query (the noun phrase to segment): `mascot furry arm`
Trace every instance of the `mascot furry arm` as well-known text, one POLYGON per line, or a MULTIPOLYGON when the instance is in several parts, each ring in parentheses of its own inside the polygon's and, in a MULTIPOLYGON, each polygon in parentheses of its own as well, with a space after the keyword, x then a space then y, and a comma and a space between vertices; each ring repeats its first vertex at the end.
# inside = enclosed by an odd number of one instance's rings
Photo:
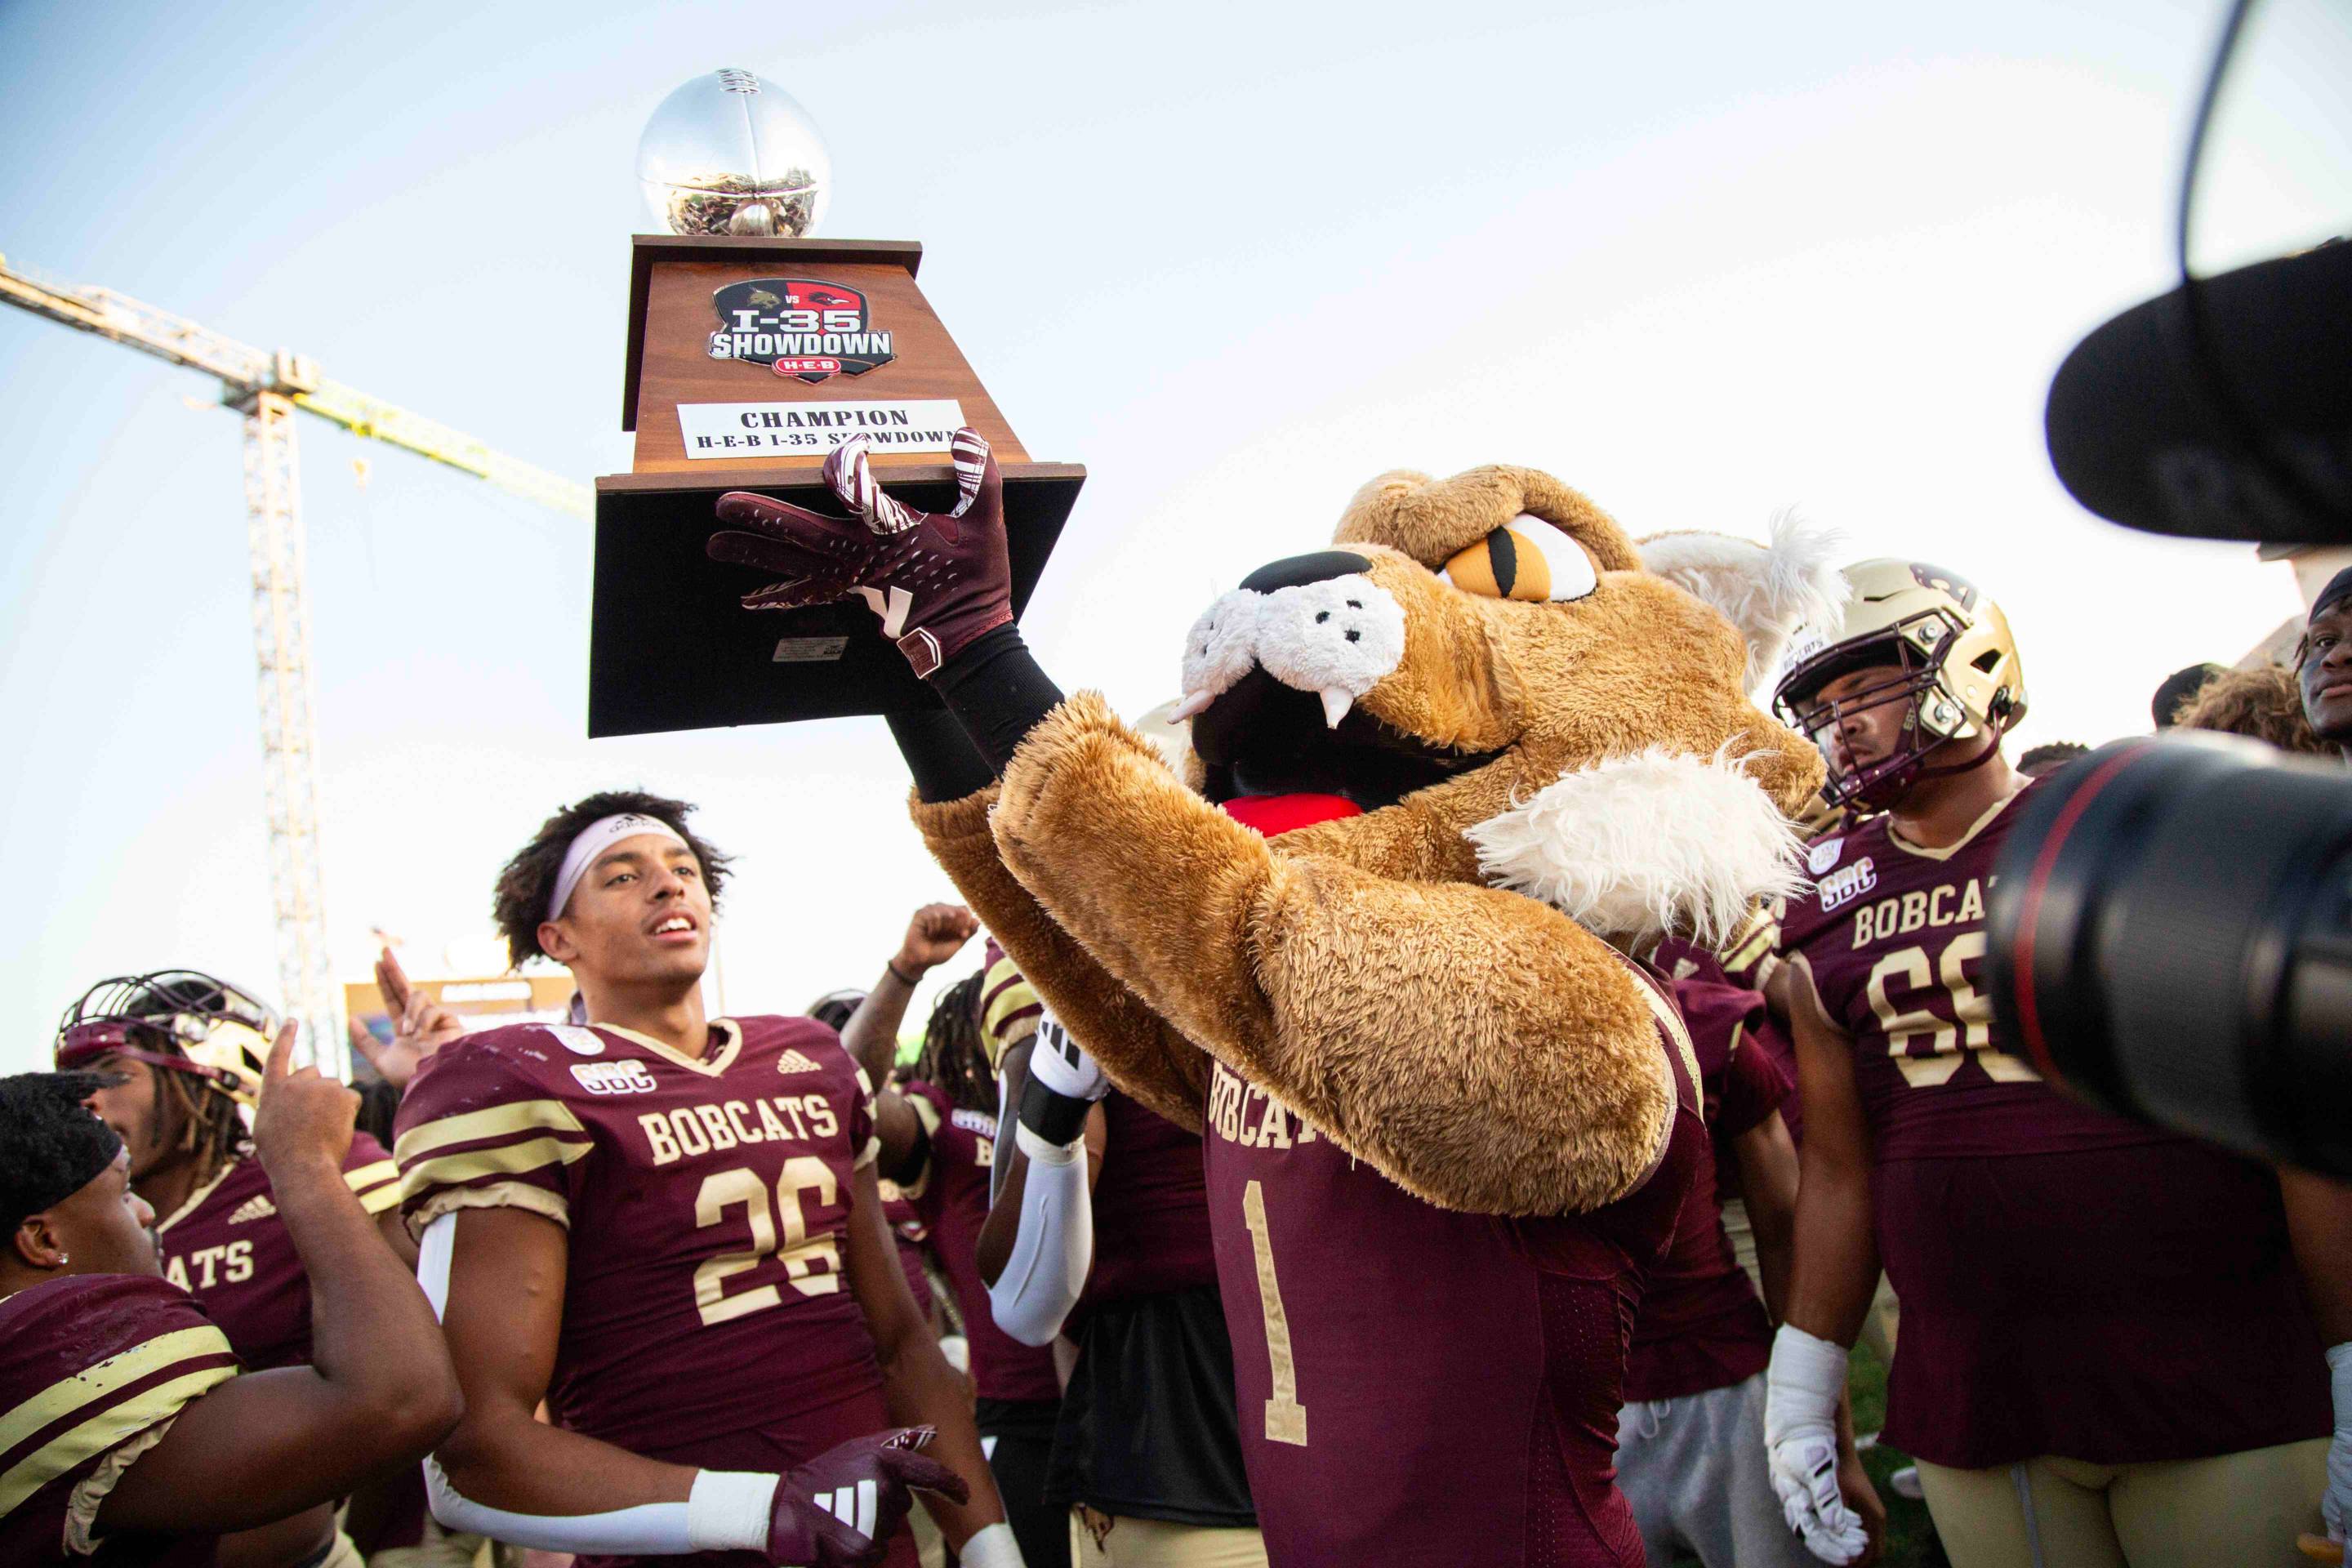
POLYGON ((1654 1162, 1673 1102, 1656 1058, 1648 991, 1611 947, 1730 927, 1756 897, 1786 885, 1793 842, 1784 817, 1819 784, 1818 755, 1748 703, 1742 689, 1759 648, 1819 612, 1836 577, 1824 562, 1792 567, 1793 549, 1685 534, 1669 582, 1590 500, 1535 470, 1488 468, 1444 480, 1383 475, 1350 505, 1334 550, 1264 567, 1204 614, 1187 644, 1183 672, 1194 752, 1181 781, 1149 742, 1087 693, 1054 706, 1013 749, 998 790, 917 810, 929 842, 977 913, 1113 1079, 1154 1107, 1197 1126, 1210 1053, 1408 1190, 1444 1206, 1511 1215, 1584 1211, 1630 1191, 1654 1162), (1266 841, 1212 805, 1279 774, 1283 787, 1347 795, 1371 810, 1266 841), (1727 583, 1747 597, 1739 628, 1676 581, 1716 599, 1727 583))

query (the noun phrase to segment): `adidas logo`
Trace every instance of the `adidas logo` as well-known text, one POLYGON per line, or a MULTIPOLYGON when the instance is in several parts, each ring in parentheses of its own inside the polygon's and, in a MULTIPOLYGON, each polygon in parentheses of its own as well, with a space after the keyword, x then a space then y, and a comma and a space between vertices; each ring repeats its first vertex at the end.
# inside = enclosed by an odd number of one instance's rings
POLYGON ((877 1519, 878 1488, 875 1480, 866 1479, 850 1486, 815 1493, 814 1500, 817 1507, 832 1514, 844 1525, 866 1538, 872 1538, 877 1519))
POLYGON ((253 1197, 229 1215, 226 1223, 233 1226, 273 1216, 278 1212, 270 1196, 263 1194, 253 1197))
POLYGON ((778 1058, 777 1068, 778 1073, 786 1075, 821 1070, 820 1065, 795 1048, 789 1048, 778 1058))

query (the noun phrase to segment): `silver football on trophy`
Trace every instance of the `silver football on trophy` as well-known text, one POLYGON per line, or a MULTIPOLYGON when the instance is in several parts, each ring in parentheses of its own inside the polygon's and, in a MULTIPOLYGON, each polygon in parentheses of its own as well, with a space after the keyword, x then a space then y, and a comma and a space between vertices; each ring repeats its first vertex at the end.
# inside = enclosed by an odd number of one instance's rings
POLYGON ((676 234, 801 237, 813 234, 822 218, 831 185, 830 161, 821 133, 803 107, 775 85, 747 70, 729 68, 697 76, 669 94, 655 110, 639 142, 636 174, 656 225, 676 234))

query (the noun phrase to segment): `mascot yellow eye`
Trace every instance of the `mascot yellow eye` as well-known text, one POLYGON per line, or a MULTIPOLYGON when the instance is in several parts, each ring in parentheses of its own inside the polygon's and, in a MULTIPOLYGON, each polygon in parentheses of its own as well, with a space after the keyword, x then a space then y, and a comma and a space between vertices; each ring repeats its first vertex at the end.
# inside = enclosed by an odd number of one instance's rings
POLYGON ((1524 512, 1449 559, 1439 575, 1461 590, 1484 596, 1537 602, 1566 602, 1588 596, 1597 586, 1597 570, 1592 559, 1580 543, 1555 525, 1524 512))

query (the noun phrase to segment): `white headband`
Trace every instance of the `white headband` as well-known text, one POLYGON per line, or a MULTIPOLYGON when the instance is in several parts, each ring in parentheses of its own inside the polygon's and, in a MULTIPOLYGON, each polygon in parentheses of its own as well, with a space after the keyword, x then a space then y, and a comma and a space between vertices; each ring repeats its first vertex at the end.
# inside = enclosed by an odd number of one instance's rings
POLYGON ((664 837, 684 847, 687 841, 670 826, 657 818, 632 813, 605 816, 584 828, 572 842, 562 863, 545 918, 549 922, 560 919, 577 886, 593 861, 614 843, 632 837, 650 835, 664 837))

